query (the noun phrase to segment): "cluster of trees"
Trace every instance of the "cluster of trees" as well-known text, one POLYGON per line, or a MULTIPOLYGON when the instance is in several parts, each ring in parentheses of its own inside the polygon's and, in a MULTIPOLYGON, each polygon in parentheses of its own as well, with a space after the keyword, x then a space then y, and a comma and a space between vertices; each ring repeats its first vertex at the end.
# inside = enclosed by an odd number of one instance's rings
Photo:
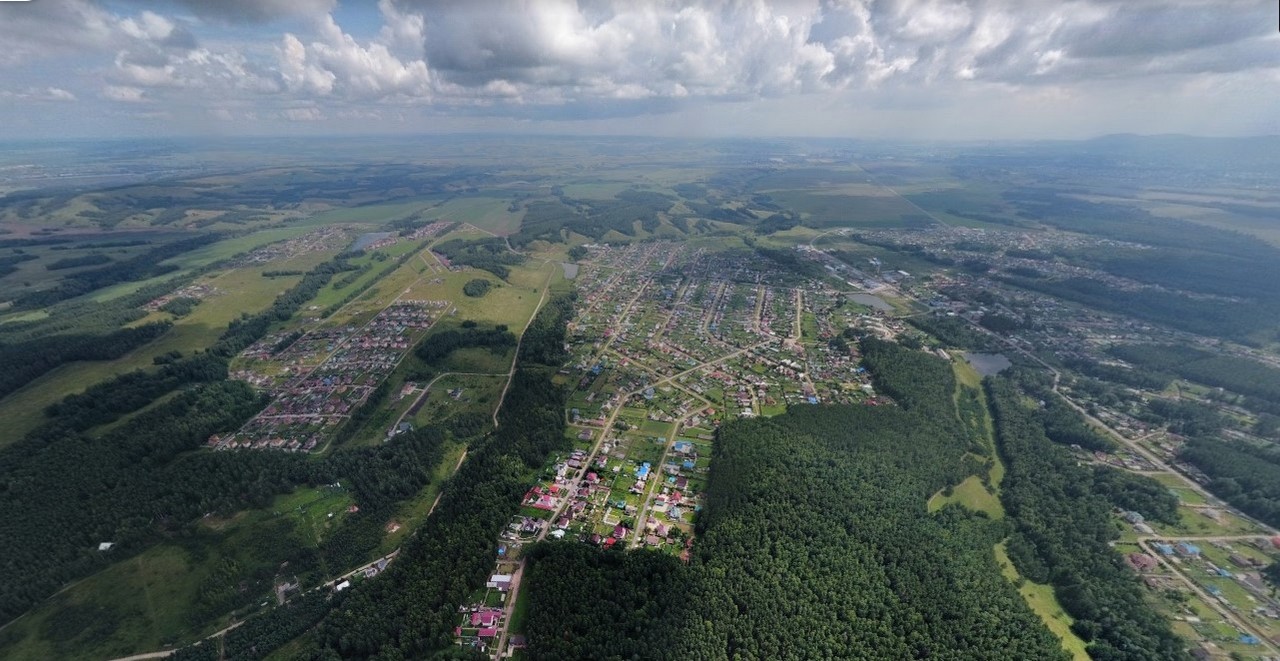
POLYGON ((930 494, 961 479, 972 469, 960 460, 969 445, 953 406, 954 378, 946 361, 887 342, 866 340, 863 349, 878 384, 902 403, 902 407, 812 406, 769 419, 734 422, 721 427, 715 446, 706 503, 698 521, 699 539, 687 566, 655 552, 616 553, 555 542, 534 549, 524 578, 531 602, 526 626, 529 658, 906 658, 939 657, 1066 658, 1059 642, 1040 622, 996 565, 991 548, 1005 535, 1004 524, 955 506, 930 515, 924 506, 930 494))
POLYGON ((160 310, 178 317, 183 317, 193 311, 196 306, 200 303, 200 299, 191 297, 175 297, 160 306, 160 310))
POLYGON ((959 348, 979 350, 986 350, 994 347, 994 341, 987 335, 973 328, 971 324, 959 316, 950 316, 939 314, 929 314, 925 315, 916 315, 906 318, 907 323, 936 338, 945 345, 959 348))
POLYGON ((505 240, 498 237, 491 237, 477 240, 455 239, 433 246, 433 251, 445 256, 454 265, 469 266, 489 272, 504 280, 510 275, 510 266, 522 264, 526 261, 526 257, 509 249, 505 240))
POLYGON ((1028 579, 1053 585, 1060 604, 1075 620, 1072 628, 1087 644, 1090 655, 1096 659, 1166 660, 1187 658, 1183 642, 1170 630, 1168 622, 1146 604, 1141 586, 1108 543, 1119 534, 1109 518, 1114 504, 1108 497, 1121 493, 1120 502, 1155 519, 1169 516, 1168 501, 1158 496, 1162 489, 1133 485, 1149 479, 1138 476, 1117 477, 1111 473, 1079 465, 1066 449, 1054 444, 1045 434, 1044 424, 1034 408, 1028 408, 1012 380, 990 376, 985 382, 996 425, 998 448, 1007 470, 1001 486, 1002 501, 1016 528, 1008 541, 1008 554, 1021 574, 1028 579))
POLYGON ((490 329, 481 328, 473 322, 467 321, 458 329, 448 329, 430 335, 415 348, 415 355, 426 364, 435 365, 458 349, 479 347, 488 349, 499 354, 515 346, 517 342, 516 336, 508 330, 505 325, 498 325, 490 329))
POLYGON ((45 264, 45 269, 51 271, 60 270, 90 266, 96 266, 109 263, 113 260, 107 255, 97 252, 75 257, 68 257, 52 261, 45 264))
MULTIPOLYGON (((322 317, 330 316, 361 295, 375 284, 417 255, 432 240, 428 238, 423 240, 414 250, 406 252, 390 264, 386 265, 374 277, 367 280, 360 286, 348 293, 344 298, 325 309, 322 313, 322 317)), ((340 287, 335 282, 335 289, 340 289, 346 287, 368 271, 372 264, 368 264, 343 277, 343 280, 351 279, 340 287)), ((374 259, 379 262, 388 259, 387 254, 379 251, 374 253, 374 259)), ((337 257, 346 260, 363 252, 350 252, 337 257)))
POLYGON ((1149 344, 1127 344, 1113 346, 1112 354, 1132 364, 1161 373, 1171 373, 1191 381, 1228 390, 1245 396, 1244 405, 1275 414, 1280 413, 1280 370, 1251 359, 1218 353, 1188 346, 1149 344))
POLYGON ((124 328, 110 333, 99 335, 76 334, 54 335, 8 344, 0 344, 0 398, 14 392, 34 379, 63 364, 75 361, 90 360, 109 360, 117 358, 153 340, 168 331, 172 327, 168 321, 131 328, 124 328))
POLYGON ((1193 464, 1211 478, 1208 487, 1211 491, 1247 513, 1273 526, 1280 526, 1280 453, 1242 444, 1206 437, 1197 437, 1189 440, 1180 453, 1180 458, 1193 464))
POLYGON ((491 289, 492 284, 489 280, 482 278, 476 278, 470 280, 463 285, 463 292, 467 297, 479 298, 484 296, 491 289))
POLYGON ((331 593, 327 591, 316 591, 290 600, 283 605, 274 607, 265 613, 248 619, 238 627, 228 632, 218 640, 208 641, 179 649, 170 657, 174 661, 253 661, 264 658, 273 651, 299 636, 312 627, 332 609, 340 608, 345 597, 344 593, 331 593))
POLYGON ((0 257, 0 278, 20 270, 17 265, 23 262, 38 259, 38 255, 22 252, 21 248, 15 248, 13 253, 6 255, 0 257))
POLYGON ((1065 366, 1087 376, 1105 381, 1122 384, 1138 388, 1160 391, 1168 387, 1174 379, 1173 375, 1160 371, 1156 371, 1139 367, 1128 368, 1117 365, 1110 365, 1087 359, 1074 357, 1063 360, 1065 366))
POLYGON ((567 345, 565 343, 565 328, 568 321, 572 316, 577 292, 556 293, 543 307, 526 329, 521 340, 519 359, 523 362, 529 362, 558 367, 568 359, 567 345))
POLYGON ((224 238, 216 234, 203 234, 170 242, 151 248, 132 257, 115 262, 100 268, 84 270, 62 279, 54 287, 24 294, 13 300, 14 309, 30 309, 44 307, 106 287, 125 282, 143 280, 177 270, 177 265, 161 263, 180 254, 214 243, 224 238))
MULTIPOLYGON (((672 207, 675 198, 653 191, 623 190, 610 199, 577 200, 568 198, 559 187, 552 190, 558 197, 553 201, 533 201, 525 204, 526 212, 521 222, 520 230, 510 237, 512 245, 524 246, 536 240, 565 242, 568 231, 597 241, 602 239, 612 231, 627 236, 636 236, 636 222, 644 232, 652 232, 660 228, 662 215, 672 207)), ((749 220, 754 221, 755 217, 747 214, 749 220)))

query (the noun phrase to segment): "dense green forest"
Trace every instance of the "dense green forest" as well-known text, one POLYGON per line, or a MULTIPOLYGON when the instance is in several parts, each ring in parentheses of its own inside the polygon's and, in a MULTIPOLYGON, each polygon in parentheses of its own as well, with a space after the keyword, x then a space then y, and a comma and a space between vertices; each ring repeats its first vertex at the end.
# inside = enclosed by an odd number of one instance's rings
POLYGON ((528 258, 518 253, 512 252, 504 239, 496 237, 472 240, 454 239, 434 246, 432 250, 449 260, 450 265, 469 266, 492 273, 496 276, 505 280, 510 274, 510 266, 522 264, 528 258))
POLYGON ((166 322, 121 329, 104 335, 85 335, 79 334, 53 335, 0 346, 0 398, 15 391, 34 379, 63 364, 75 361, 90 360, 110 360, 120 357, 136 348, 144 345, 166 332, 172 325, 166 322))
POLYGON ((1063 658, 1059 642, 1046 630, 997 567, 991 548, 1007 533, 1003 524, 954 506, 931 515, 924 506, 930 495, 981 467, 961 459, 970 443, 961 428, 952 399, 956 382, 946 361, 887 342, 864 340, 863 352, 879 387, 901 403, 900 407, 825 406, 796 409, 772 419, 733 422, 719 429, 706 503, 698 522, 700 538, 689 567, 653 552, 609 553, 559 542, 535 549, 525 578, 530 600, 529 658, 886 658, 1063 658))
POLYGON ((437 363, 458 349, 480 347, 499 353, 514 347, 517 341, 516 336, 508 330, 504 324, 488 329, 481 328, 473 322, 464 322, 461 328, 444 330, 433 333, 428 340, 419 344, 414 353, 423 362, 429 365, 437 363))
POLYGON ((1087 643, 1091 657, 1104 660, 1166 660, 1187 658, 1182 641, 1172 633, 1167 622, 1146 603, 1141 586, 1109 544, 1118 534, 1109 517, 1113 506, 1122 504, 1155 518, 1168 518, 1171 495, 1159 488, 1150 489, 1138 476, 1121 477, 1079 465, 1073 455, 1047 438, 1043 421, 1036 409, 1028 406, 1012 380, 989 377, 985 383, 995 419, 999 451, 1007 469, 1001 488, 1003 503, 1016 528, 1008 541, 1008 553, 1021 574, 1030 580, 1052 584, 1064 609, 1075 619, 1072 629, 1087 643))

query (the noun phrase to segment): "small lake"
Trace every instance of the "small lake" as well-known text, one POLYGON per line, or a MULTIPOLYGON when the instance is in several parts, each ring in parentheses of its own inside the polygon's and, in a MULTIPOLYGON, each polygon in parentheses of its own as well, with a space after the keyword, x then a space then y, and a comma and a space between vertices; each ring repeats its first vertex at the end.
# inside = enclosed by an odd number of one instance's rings
POLYGON ((877 296, 869 294, 851 294, 848 298, 862 305, 886 312, 892 312, 895 308, 881 298, 877 296))
POLYGON ((395 232, 373 232, 360 235, 349 249, 353 251, 362 249, 378 241, 395 235, 395 232))
POLYGON ((578 273, 579 267, 576 263, 561 263, 563 271, 564 278, 571 280, 575 278, 578 273))
POLYGON ((966 352, 963 355, 966 361, 983 377, 995 375, 1011 366, 1011 361, 1003 354, 980 353, 966 352))

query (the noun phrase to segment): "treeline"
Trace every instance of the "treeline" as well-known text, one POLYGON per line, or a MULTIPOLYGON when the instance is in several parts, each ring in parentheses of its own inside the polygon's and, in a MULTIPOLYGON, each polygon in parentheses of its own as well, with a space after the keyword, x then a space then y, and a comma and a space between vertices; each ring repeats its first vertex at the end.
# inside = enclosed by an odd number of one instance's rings
POLYGON ((1001 486, 1002 501, 1015 527, 1008 544, 1008 554, 1021 574, 1031 581, 1053 584, 1059 602, 1075 621, 1071 629, 1087 643, 1090 656, 1096 659, 1167 660, 1188 658, 1182 641, 1170 629, 1168 623, 1146 603, 1140 584, 1109 544, 1118 534, 1111 522, 1112 503, 1107 496, 1119 490, 1127 494, 1126 504, 1154 518, 1167 516, 1161 499, 1143 500, 1137 490, 1118 483, 1120 479, 1079 465, 1069 452, 1049 441, 1034 409, 1027 407, 1012 381, 989 376, 985 385, 995 420, 998 448, 1007 470, 1001 486))
POLYGON ((495 353, 501 353, 515 346, 517 342, 516 336, 508 330, 505 325, 498 325, 489 329, 480 328, 473 322, 467 321, 458 329, 448 329, 430 335, 415 348, 415 355, 422 361, 430 365, 435 365, 458 349, 469 348, 485 348, 495 353))
POLYGON ((161 263, 171 258, 221 240, 222 236, 215 234, 204 234, 171 242, 152 248, 132 257, 95 269, 85 270, 62 279, 52 288, 23 294, 14 300, 13 309, 30 309, 44 307, 106 287, 120 283, 143 280, 178 270, 176 265, 161 263))
POLYGON ((510 250, 502 238, 492 237, 477 240, 455 239, 435 245, 432 250, 446 257, 451 265, 468 266, 489 272, 504 280, 510 275, 510 266, 522 264, 528 258, 510 250))
POLYGON ((1135 367, 1128 368, 1117 365, 1110 365, 1087 359, 1079 358, 1068 358, 1063 361, 1065 366, 1087 376, 1109 382, 1117 383, 1134 387, 1158 391, 1162 391, 1172 383, 1174 376, 1165 372, 1135 367))
POLYGON ((926 333, 936 338, 945 346, 977 350, 987 350, 995 348, 996 342, 989 336, 974 328, 971 324, 961 317, 935 314, 915 315, 904 318, 909 324, 926 333))
POLYGON ((1210 386, 1223 388, 1247 397, 1244 405, 1273 413, 1280 413, 1280 370, 1251 359, 1218 353, 1188 346, 1144 344, 1123 344, 1112 347, 1111 353, 1127 362, 1159 372, 1175 374, 1185 379, 1210 386))
POLYGON ((863 341, 877 384, 892 391, 903 407, 813 406, 768 419, 732 422, 721 427, 714 449, 706 502, 697 524, 700 537, 687 566, 659 553, 602 551, 559 542, 533 548, 524 581, 530 602, 526 627, 529 658, 763 659, 768 658, 1067 658, 1058 641, 1042 624, 997 566, 991 549, 1007 533, 1003 524, 954 505, 930 515, 924 506, 930 494, 969 475, 973 467, 960 460, 969 446, 953 405, 954 379, 948 362, 885 341, 863 341))
POLYGON ((1280 453, 1250 446, 1206 437, 1197 437, 1189 440, 1180 452, 1180 458, 1196 466, 1210 478, 1208 488, 1215 494, 1247 513, 1273 526, 1280 526, 1280 453))
POLYGON ((553 294, 525 330, 520 342, 519 361, 558 367, 569 358, 565 338, 566 325, 572 316, 577 294, 572 292, 553 294))
MULTIPOLYGON (((354 300, 367 291, 375 284, 416 256, 433 240, 428 238, 420 242, 414 249, 403 254, 392 263, 385 266, 371 278, 355 289, 349 292, 344 298, 325 309, 321 314, 322 318, 331 316, 343 307, 354 300)), ((352 278, 352 283, 361 276, 367 269, 347 275, 343 279, 352 278)), ((347 253, 337 257, 343 259, 350 257, 356 253, 347 253)), ((377 261, 385 261, 386 253, 376 252, 375 256, 382 255, 384 259, 377 261)), ((340 289, 346 286, 337 287, 335 282, 335 289, 340 289)))
POLYGON ((346 594, 317 591, 290 600, 282 605, 273 607, 265 613, 250 618, 218 639, 207 640, 199 644, 178 649, 169 658, 175 661, 255 661, 263 658, 312 627, 332 609, 341 607, 346 594))
POLYGON ((62 258, 45 264, 45 269, 51 271, 62 270, 87 266, 95 266, 109 263, 113 261, 109 256, 101 253, 90 253, 82 256, 62 258))
POLYGON ((19 389, 36 378, 65 363, 90 360, 95 361, 116 359, 164 334, 172 327, 170 322, 161 322, 130 328, 125 328, 103 335, 55 335, 0 346, 0 398, 19 389))

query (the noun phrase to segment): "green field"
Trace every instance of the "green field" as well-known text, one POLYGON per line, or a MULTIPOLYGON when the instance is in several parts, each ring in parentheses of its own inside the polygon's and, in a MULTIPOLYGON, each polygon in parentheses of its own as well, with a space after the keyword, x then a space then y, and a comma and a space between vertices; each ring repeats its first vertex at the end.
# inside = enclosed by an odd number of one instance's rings
POLYGON ((970 476, 958 485, 954 487, 951 496, 946 496, 941 490, 928 500, 928 510, 932 512, 952 503, 956 503, 974 511, 984 512, 993 519, 999 519, 1004 517, 1004 509, 1000 501, 987 490, 978 476, 970 476))
MULTIPOLYGON (((177 350, 186 354, 211 346, 230 321, 247 312, 251 314, 266 308, 278 294, 298 282, 299 276, 264 278, 261 271, 277 269, 306 270, 327 259, 331 253, 310 252, 291 259, 247 266, 211 275, 198 281, 214 287, 216 291, 194 308, 190 315, 174 320, 173 328, 156 340, 115 360, 71 363, 56 368, 0 401, 0 418, 6 421, 7 433, 0 436, 0 446, 16 441, 43 421, 43 409, 71 393, 77 393, 92 385, 132 370, 153 368, 153 357, 177 350)), ((154 312, 134 324, 171 319, 171 314, 154 312)))
POLYGON ((524 214, 523 206, 516 212, 507 211, 511 204, 511 200, 494 197, 457 197, 423 213, 425 218, 468 223, 480 229, 500 235, 512 234, 518 230, 524 214))
POLYGON ((1018 590, 1031 608, 1054 634, 1062 641, 1063 648, 1071 654, 1074 661, 1088 661, 1090 658, 1086 650, 1085 642, 1070 629, 1074 622, 1073 618, 1063 610, 1055 596, 1053 587, 1045 584, 1035 583, 1020 576, 1006 552, 1005 541, 994 546, 995 557, 1004 576, 1018 586, 1018 590))
POLYGON ((275 600, 270 596, 271 578, 291 544, 313 547, 342 519, 352 498, 344 491, 322 487, 302 489, 277 498, 271 507, 243 512, 223 519, 204 519, 187 538, 155 546, 132 558, 117 563, 65 590, 10 626, 0 636, 0 657, 11 659, 104 659, 157 650, 199 639, 227 625, 231 615, 275 600), (238 597, 236 584, 251 590, 238 597), (267 577, 249 581, 252 575, 267 577))

